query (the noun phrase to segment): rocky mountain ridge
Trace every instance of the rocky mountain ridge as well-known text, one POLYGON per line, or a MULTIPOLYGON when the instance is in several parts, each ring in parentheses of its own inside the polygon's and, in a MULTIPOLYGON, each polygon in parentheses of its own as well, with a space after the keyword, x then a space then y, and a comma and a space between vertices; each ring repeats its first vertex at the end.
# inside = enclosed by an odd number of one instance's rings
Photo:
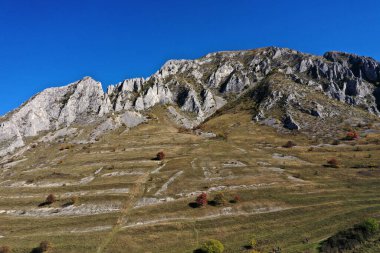
POLYGON ((316 126, 321 119, 346 118, 360 118, 364 120, 372 115, 380 116, 380 63, 371 58, 337 52, 328 52, 321 56, 316 56, 285 48, 269 47, 254 50, 218 52, 209 54, 196 60, 171 60, 164 64, 161 69, 147 79, 141 78, 129 79, 111 86, 104 92, 100 83, 88 77, 63 87, 46 89, 33 97, 17 109, 0 118, 0 156, 3 156, 25 145, 26 138, 69 127, 75 124, 83 125, 96 124, 99 131, 91 136, 97 136, 100 132, 114 129, 123 124, 132 127, 145 120, 143 114, 150 108, 158 104, 166 105, 168 112, 176 123, 187 128, 194 128, 208 118, 232 103, 248 103, 253 119, 274 126, 278 125, 289 129, 310 129, 316 126), (302 120, 310 117, 309 123, 302 120), (113 114, 117 116, 108 117, 113 114))

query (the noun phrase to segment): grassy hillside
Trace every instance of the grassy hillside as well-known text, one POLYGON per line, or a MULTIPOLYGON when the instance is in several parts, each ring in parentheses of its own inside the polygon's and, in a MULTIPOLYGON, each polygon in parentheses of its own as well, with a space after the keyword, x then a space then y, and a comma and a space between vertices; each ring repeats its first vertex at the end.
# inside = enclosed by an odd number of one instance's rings
MULTIPOLYGON (((103 136, 95 144, 68 144, 70 140, 52 145, 39 144, 14 160, 2 163, 0 177, 0 245, 8 245, 17 253, 29 252, 42 241, 49 241, 53 246, 53 252, 113 252, 192 252, 204 241, 211 238, 220 240, 226 247, 225 252, 247 252, 244 246, 253 238, 257 239, 260 252, 269 252, 277 246, 284 252, 317 252, 318 244, 326 238, 368 217, 380 218, 380 137, 378 125, 357 127, 362 138, 352 141, 341 141, 339 145, 331 145, 333 138, 321 141, 303 134, 281 134, 271 127, 252 123, 250 112, 228 112, 213 118, 200 127, 202 131, 216 133, 216 138, 207 138, 179 129, 168 120, 162 108, 156 107, 150 111, 152 120, 128 131, 121 129, 103 136), (205 191, 211 201, 217 193, 223 193, 226 200, 225 205, 210 205, 200 208, 194 208, 195 197, 205 191), (43 204, 48 194, 55 194, 57 201, 51 204, 43 204), (167 155, 162 162, 153 159, 160 150, 167 155), (327 161, 334 157, 338 162, 337 168, 327 166, 327 161), (298 144, 291 148, 281 147, 290 140, 298 144), (236 203, 229 203, 236 195, 241 199, 236 203)), ((361 252, 377 252, 380 243, 375 241, 365 245, 361 252)), ((335 138, 342 138, 347 131, 343 129, 335 138)))

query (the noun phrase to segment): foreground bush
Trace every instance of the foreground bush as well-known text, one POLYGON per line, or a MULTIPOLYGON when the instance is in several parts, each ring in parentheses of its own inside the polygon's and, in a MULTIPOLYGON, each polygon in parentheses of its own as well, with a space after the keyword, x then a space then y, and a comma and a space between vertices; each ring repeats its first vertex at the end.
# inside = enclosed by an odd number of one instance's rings
POLYGON ((0 249, 0 253, 11 253, 11 248, 8 246, 1 246, 0 249))
POLYGON ((220 241, 212 239, 210 239, 210 240, 206 242, 201 246, 200 251, 204 253, 222 253, 224 250, 224 246, 220 241))
POLYGON ((379 231, 379 224, 377 220, 370 218, 359 224, 353 227, 343 231, 341 231, 326 240, 321 244, 320 248, 320 252, 326 253, 330 253, 351 251, 367 241, 379 231))
POLYGON ((372 218, 369 218, 367 219, 358 226, 361 226, 368 234, 372 234, 371 235, 379 231, 379 223, 376 219, 372 218))

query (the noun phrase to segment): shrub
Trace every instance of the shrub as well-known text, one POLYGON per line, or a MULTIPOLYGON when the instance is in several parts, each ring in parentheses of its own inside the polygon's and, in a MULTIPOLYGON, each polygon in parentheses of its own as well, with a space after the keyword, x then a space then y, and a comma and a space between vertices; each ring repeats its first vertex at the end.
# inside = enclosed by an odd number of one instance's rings
POLYGON ((216 134, 216 138, 219 139, 226 140, 228 135, 228 133, 226 132, 222 132, 224 133, 220 133, 216 134))
POLYGON ((339 145, 340 143, 340 141, 336 139, 332 142, 332 145, 339 145))
POLYGON ((47 203, 45 204, 51 204, 55 202, 56 200, 56 198, 54 194, 49 194, 47 197, 45 202, 47 203))
POLYGON ((79 197, 78 199, 78 196, 75 195, 70 198, 70 203, 71 205, 75 205, 78 201, 79 197))
POLYGON ((327 161, 328 166, 335 168, 338 168, 339 163, 336 158, 332 158, 327 161))
POLYGON ((287 143, 282 146, 285 148, 290 148, 296 146, 296 143, 292 141, 288 141, 287 143))
POLYGON ((207 200, 207 195, 206 193, 202 193, 196 198, 196 202, 199 207, 205 206, 206 205, 208 201, 207 200))
POLYGON ((52 247, 51 243, 47 241, 42 241, 44 242, 41 242, 38 248, 40 252, 47 252, 52 249, 52 247))
POLYGON ((60 151, 65 150, 67 150, 72 148, 75 146, 72 144, 62 144, 59 148, 60 151))
POLYGON ((8 246, 1 246, 0 249, 0 253, 10 253, 11 252, 11 248, 8 246))
POLYGON ((232 203, 237 203, 241 201, 241 199, 239 195, 238 195, 234 196, 234 198, 229 202, 232 203))
POLYGON ((250 240, 248 246, 252 249, 256 247, 257 246, 257 242, 254 238, 250 240))
POLYGON ((346 137, 343 139, 348 140, 354 140, 359 138, 359 136, 357 132, 355 131, 350 131, 346 133, 346 137))
POLYGON ((215 196, 213 201, 215 205, 222 205, 226 204, 227 201, 223 193, 217 193, 215 196))
POLYGON ((358 226, 360 226, 366 231, 370 234, 372 234, 376 233, 379 229, 379 223, 376 219, 372 218, 369 218, 367 219, 358 226))
POLYGON ((115 166, 114 165, 107 165, 103 168, 107 170, 111 170, 115 169, 115 166))
POLYGON ((158 152, 156 156, 156 160, 164 160, 165 158, 165 153, 161 151, 159 152, 158 152))
POLYGON ((207 253, 222 253, 224 250, 224 246, 220 241, 212 239, 210 239, 210 240, 204 243, 200 248, 202 252, 207 253))

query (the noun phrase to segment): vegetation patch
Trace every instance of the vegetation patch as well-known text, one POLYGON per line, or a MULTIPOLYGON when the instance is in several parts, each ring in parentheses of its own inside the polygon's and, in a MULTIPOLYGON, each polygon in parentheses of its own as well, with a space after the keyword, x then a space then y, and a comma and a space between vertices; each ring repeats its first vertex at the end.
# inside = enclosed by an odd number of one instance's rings
POLYGON ((379 224, 377 220, 372 218, 370 218, 359 224, 358 224, 353 227, 343 231, 341 231, 329 238, 322 243, 320 247, 320 252, 327 253, 338 253, 353 250, 359 247, 364 243, 374 236, 379 230, 379 224))

